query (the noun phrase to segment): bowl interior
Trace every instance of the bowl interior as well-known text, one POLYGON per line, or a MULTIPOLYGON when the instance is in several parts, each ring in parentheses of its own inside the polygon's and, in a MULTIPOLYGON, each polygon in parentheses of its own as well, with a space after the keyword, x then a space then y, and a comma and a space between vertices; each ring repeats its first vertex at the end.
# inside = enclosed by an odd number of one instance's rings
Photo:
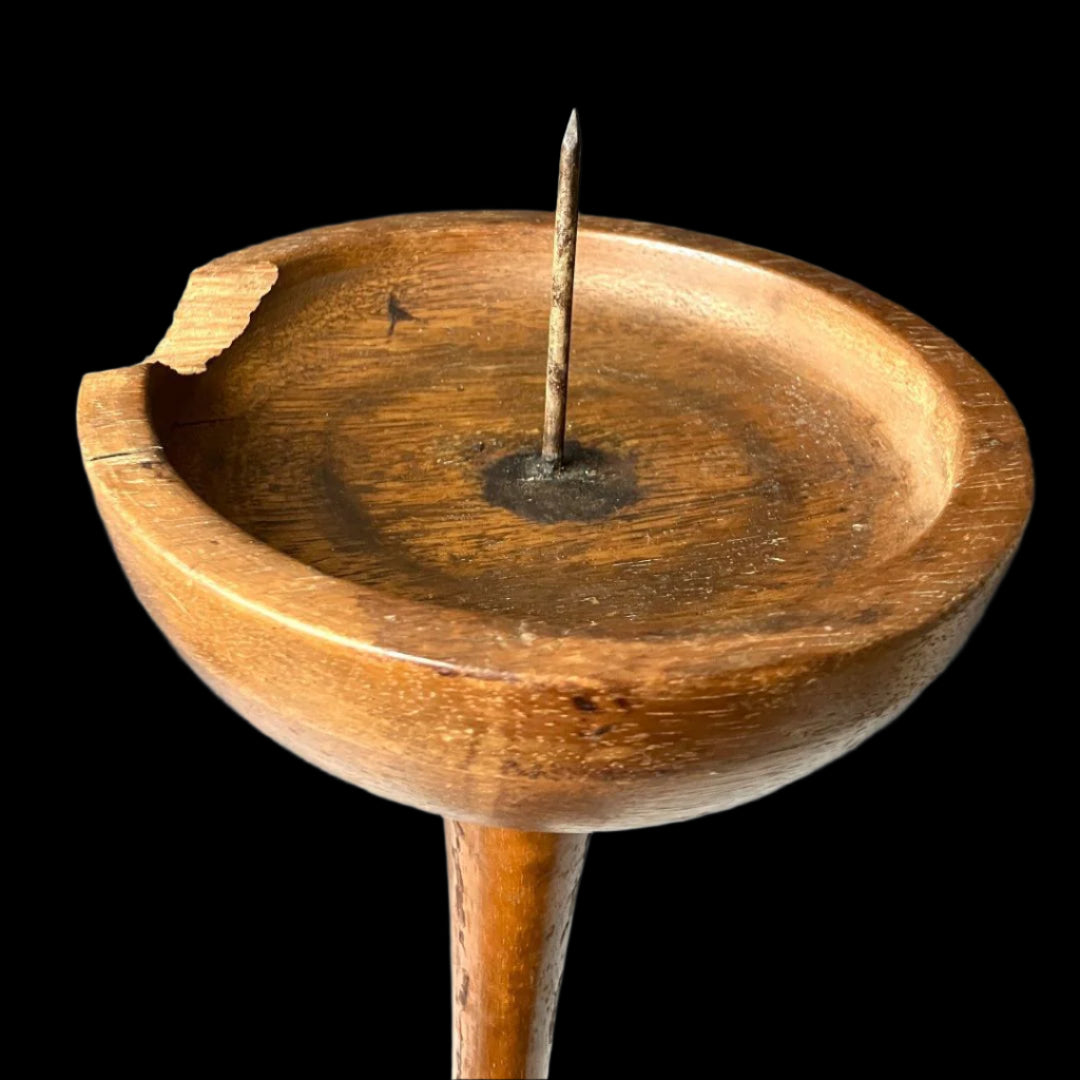
POLYGON ((862 572, 901 558, 947 504, 959 449, 959 420, 949 396, 913 348, 843 296, 752 263, 584 226, 579 243, 573 330, 568 439, 616 466, 622 488, 591 520, 535 520, 492 499, 491 476, 509 456, 538 449, 543 406, 551 244, 547 223, 514 220, 495 227, 419 228, 357 232, 331 255, 286 267, 237 340, 199 376, 156 367, 149 383, 154 422, 172 467, 208 505, 252 536, 320 572, 413 600, 511 617, 526 631, 635 639, 723 630, 752 633, 784 629, 858 586, 862 572))

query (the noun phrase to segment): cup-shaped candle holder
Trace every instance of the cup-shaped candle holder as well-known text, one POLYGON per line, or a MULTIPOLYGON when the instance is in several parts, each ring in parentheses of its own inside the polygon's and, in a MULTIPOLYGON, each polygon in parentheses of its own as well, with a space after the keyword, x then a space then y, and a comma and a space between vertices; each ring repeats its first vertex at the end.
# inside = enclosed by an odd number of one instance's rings
POLYGON ((583 218, 578 239, 569 417, 562 467, 549 476, 539 465, 550 303, 551 214, 498 212, 413 215, 315 230, 225 256, 194 272, 165 339, 145 363, 86 376, 79 401, 79 435, 97 506, 137 595, 177 650, 215 692, 262 731, 312 763, 367 790, 446 818, 453 934, 455 1072, 461 1076, 542 1076, 586 833, 679 821, 753 800, 835 759, 890 721, 949 663, 979 618, 1021 537, 1033 492, 1024 428, 998 385, 963 349, 915 316, 830 272, 732 241, 624 221, 583 218))

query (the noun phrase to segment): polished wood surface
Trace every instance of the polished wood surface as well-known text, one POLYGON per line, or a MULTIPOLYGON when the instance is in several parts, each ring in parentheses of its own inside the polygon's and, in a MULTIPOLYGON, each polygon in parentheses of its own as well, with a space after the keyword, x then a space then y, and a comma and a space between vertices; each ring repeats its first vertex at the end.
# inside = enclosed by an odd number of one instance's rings
POLYGON ((588 837, 580 834, 529 833, 447 821, 445 825, 450 896, 453 1006, 453 1076, 463 1078, 530 1078, 547 1076, 559 992, 577 889, 582 873, 588 837))
POLYGON ((218 260, 194 274, 169 332, 149 363, 86 376, 78 413, 85 462, 99 508, 137 593, 184 657, 240 714, 307 759, 376 793, 460 820, 529 830, 582 831, 650 825, 711 812, 760 796, 840 755, 891 719, 948 663, 977 620, 1018 542, 1031 504, 1031 470, 1023 428, 1000 388, 961 348, 908 312, 827 272, 734 242, 636 223, 583 218, 578 243, 569 440, 602 464, 597 492, 614 497, 580 521, 559 493, 547 522, 492 494, 491 477, 515 454, 539 451, 550 282, 552 215, 524 213, 426 214, 345 225, 280 239, 218 260))
POLYGON ((543 1076, 587 832, 668 823, 756 799, 846 752, 898 714, 949 662, 975 625, 1018 544, 1030 510, 1033 478, 1023 427, 998 385, 953 342, 898 306, 822 270, 738 243, 653 226, 585 217, 579 231, 565 467, 540 475, 552 217, 528 213, 458 213, 359 222, 283 238, 219 259, 194 273, 168 333, 148 362, 85 377, 79 401, 79 439, 97 505, 136 593, 180 653, 215 691, 260 729, 311 762, 366 789, 446 817, 453 931, 454 1069, 458 1076, 543 1076))

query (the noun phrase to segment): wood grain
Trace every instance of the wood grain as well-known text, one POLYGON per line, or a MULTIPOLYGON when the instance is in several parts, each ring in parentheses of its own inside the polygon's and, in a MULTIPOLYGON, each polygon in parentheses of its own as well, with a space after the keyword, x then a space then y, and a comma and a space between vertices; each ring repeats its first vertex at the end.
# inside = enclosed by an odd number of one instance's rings
POLYGON ((468 823, 566 833, 650 825, 712 812, 767 793, 842 754, 894 717, 949 662, 981 614, 1019 541, 1031 505, 1032 477, 1024 430, 1002 391, 966 352, 913 315, 829 272, 729 241, 627 222, 582 218, 578 242, 570 439, 609 456, 634 492, 597 520, 539 523, 486 497, 484 475, 507 454, 540 449, 552 216, 524 212, 415 215, 314 230, 230 255, 197 272, 152 362, 87 376, 79 401, 80 441, 97 504, 137 594, 183 656, 240 714, 307 759, 376 793, 468 823))
POLYGON ((490 828, 446 821, 446 834, 451 910, 451 946, 453 1002, 453 1076, 464 1078, 530 1078, 547 1076, 559 993, 576 895, 582 871, 588 838, 580 834, 558 835, 490 828))

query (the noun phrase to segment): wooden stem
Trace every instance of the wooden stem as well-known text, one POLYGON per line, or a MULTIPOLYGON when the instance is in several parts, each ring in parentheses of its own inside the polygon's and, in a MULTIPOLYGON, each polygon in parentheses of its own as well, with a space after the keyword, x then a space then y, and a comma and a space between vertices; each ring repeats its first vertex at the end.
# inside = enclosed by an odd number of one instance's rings
POLYGON ((547 1077, 556 1009, 573 910, 588 840, 587 834, 554 834, 485 827, 449 820, 445 822, 450 890, 453 1009, 453 1077, 458 1078, 540 1078, 547 1077))

